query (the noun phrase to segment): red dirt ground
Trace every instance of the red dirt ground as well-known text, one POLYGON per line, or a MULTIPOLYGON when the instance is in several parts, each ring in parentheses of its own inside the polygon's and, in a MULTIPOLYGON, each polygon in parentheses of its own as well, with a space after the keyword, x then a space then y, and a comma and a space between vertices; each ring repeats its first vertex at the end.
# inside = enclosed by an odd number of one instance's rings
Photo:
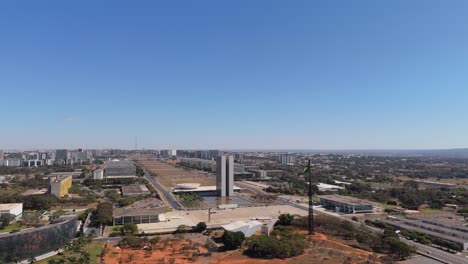
POLYGON ((303 264, 312 263, 335 264, 342 263, 346 260, 350 263, 362 263, 368 260, 373 259, 376 263, 380 263, 379 258, 381 256, 376 254, 349 246, 346 241, 335 238, 330 238, 323 234, 319 233, 311 237, 310 247, 302 255, 287 259, 256 259, 243 255, 241 250, 217 253, 213 253, 210 257, 198 255, 208 252, 203 246, 198 247, 199 252, 196 250, 189 250, 183 251, 182 247, 188 245, 187 241, 177 242, 170 242, 166 249, 162 250, 162 243, 159 243, 153 251, 143 250, 121 249, 112 245, 110 250, 104 259, 104 263, 109 264, 119 264, 120 258, 123 263, 136 263, 140 264, 153 263, 167 263, 184 264, 188 263, 201 264, 219 264, 223 263, 242 264, 303 264), (188 254, 196 255, 195 260, 189 260, 188 254), (128 256, 133 255, 133 257, 128 256))

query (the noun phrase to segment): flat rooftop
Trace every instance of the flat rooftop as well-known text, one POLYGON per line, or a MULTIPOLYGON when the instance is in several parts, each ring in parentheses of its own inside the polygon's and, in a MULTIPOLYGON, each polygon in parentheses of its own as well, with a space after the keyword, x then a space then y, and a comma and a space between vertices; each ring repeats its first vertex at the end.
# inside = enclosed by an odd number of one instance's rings
MULTIPOLYGON (((468 243, 468 239, 465 239, 460 237, 456 237, 429 230, 424 228, 418 227, 405 223, 402 221, 386 219, 385 218, 382 222, 399 227, 404 229, 416 231, 422 233, 428 234, 428 235, 444 239, 450 241, 455 241, 459 243, 468 243)), ((462 232, 458 232, 458 231, 445 228, 440 228, 440 229, 449 231, 450 232, 462 235, 462 232)), ((432 228, 435 226, 431 225, 423 225, 429 227, 427 228, 432 228)))
POLYGON ((464 230, 464 232, 468 233, 468 229, 467 224, 468 224, 464 219, 464 218, 458 215, 452 214, 445 212, 441 213, 435 213, 420 215, 412 215, 407 217, 408 219, 412 219, 434 224, 441 226, 445 226, 456 227, 462 230, 464 230))
POLYGON ((57 175, 49 177, 49 181, 50 183, 57 182, 55 183, 63 181, 69 178, 72 178, 72 175, 70 174, 64 174, 62 175, 57 175))
POLYGON ((151 191, 143 184, 139 184, 141 185, 131 185, 123 186, 121 187, 122 193, 123 195, 138 194, 143 194, 148 193, 151 191))
POLYGON ((373 202, 366 200, 348 196, 336 195, 318 195, 317 197, 321 199, 324 199, 339 203, 354 205, 377 205, 378 203, 373 202))
POLYGON ((132 161, 128 160, 111 160, 106 163, 106 168, 122 168, 131 167, 135 167, 134 163, 132 161))
POLYGON ((114 208, 113 213, 113 217, 131 216, 146 215, 152 215, 159 214, 163 213, 167 211, 167 207, 163 203, 163 202, 158 199, 154 198, 147 198, 149 199, 142 200, 128 206, 120 208, 114 208))
POLYGON ((8 203, 4 204, 0 204, 0 210, 10 210, 15 208, 19 206, 22 206, 22 203, 8 203))
MULTIPOLYGON (((185 189, 177 187, 173 187, 172 190, 172 192, 176 193, 185 192, 215 192, 216 190, 216 186, 199 186, 199 187, 191 189, 185 189)), ((234 185, 233 189, 236 190, 240 190, 242 189, 234 185)))

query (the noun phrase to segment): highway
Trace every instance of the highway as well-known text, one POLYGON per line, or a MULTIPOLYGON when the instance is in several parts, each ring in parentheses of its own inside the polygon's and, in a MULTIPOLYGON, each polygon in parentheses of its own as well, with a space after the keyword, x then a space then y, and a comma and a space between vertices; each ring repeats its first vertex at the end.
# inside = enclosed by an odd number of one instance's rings
MULTIPOLYGON (((441 263, 450 264, 468 264, 468 258, 464 257, 460 255, 454 254, 429 246, 418 243, 417 242, 400 237, 401 241, 414 246, 417 248, 417 253, 426 257, 436 260, 441 263)), ((362 224, 355 221, 338 216, 331 213, 326 212, 318 210, 314 210, 314 214, 321 214, 347 221, 359 228, 362 224)), ((287 204, 294 206, 301 209, 307 210, 307 206, 302 206, 292 202, 285 199, 279 198, 280 199, 287 204)), ((384 232, 381 229, 365 225, 367 226, 365 227, 375 233, 380 233, 384 232)))
POLYGON ((411 240, 409 240, 400 237, 401 240, 410 245, 416 246, 418 254, 420 254, 433 259, 437 260, 442 263, 451 264, 464 264, 468 263, 468 258, 455 254, 449 253, 439 249, 429 246, 418 243, 411 240))
POLYGON ((162 199, 166 202, 172 207, 177 210, 181 210, 185 208, 177 201, 175 199, 169 191, 167 190, 155 180, 153 178, 150 174, 146 173, 144 176, 153 186, 158 192, 159 194, 163 196, 162 199))

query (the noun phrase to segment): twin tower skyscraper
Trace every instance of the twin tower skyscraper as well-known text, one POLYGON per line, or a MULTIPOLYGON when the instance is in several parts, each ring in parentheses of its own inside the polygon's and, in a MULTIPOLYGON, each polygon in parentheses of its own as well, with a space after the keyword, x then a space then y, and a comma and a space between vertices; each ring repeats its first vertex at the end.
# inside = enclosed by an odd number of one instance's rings
POLYGON ((216 190, 218 196, 223 197, 230 196, 234 194, 234 157, 231 155, 221 155, 216 158, 216 190))

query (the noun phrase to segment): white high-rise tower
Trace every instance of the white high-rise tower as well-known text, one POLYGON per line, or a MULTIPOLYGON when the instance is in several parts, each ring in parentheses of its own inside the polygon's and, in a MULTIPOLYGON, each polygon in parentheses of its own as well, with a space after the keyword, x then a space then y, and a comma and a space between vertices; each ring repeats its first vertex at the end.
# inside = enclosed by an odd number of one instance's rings
POLYGON ((229 196, 233 195, 234 191, 233 187, 234 185, 234 157, 231 155, 227 156, 223 155, 216 158, 216 185, 217 195, 222 197, 229 196))

